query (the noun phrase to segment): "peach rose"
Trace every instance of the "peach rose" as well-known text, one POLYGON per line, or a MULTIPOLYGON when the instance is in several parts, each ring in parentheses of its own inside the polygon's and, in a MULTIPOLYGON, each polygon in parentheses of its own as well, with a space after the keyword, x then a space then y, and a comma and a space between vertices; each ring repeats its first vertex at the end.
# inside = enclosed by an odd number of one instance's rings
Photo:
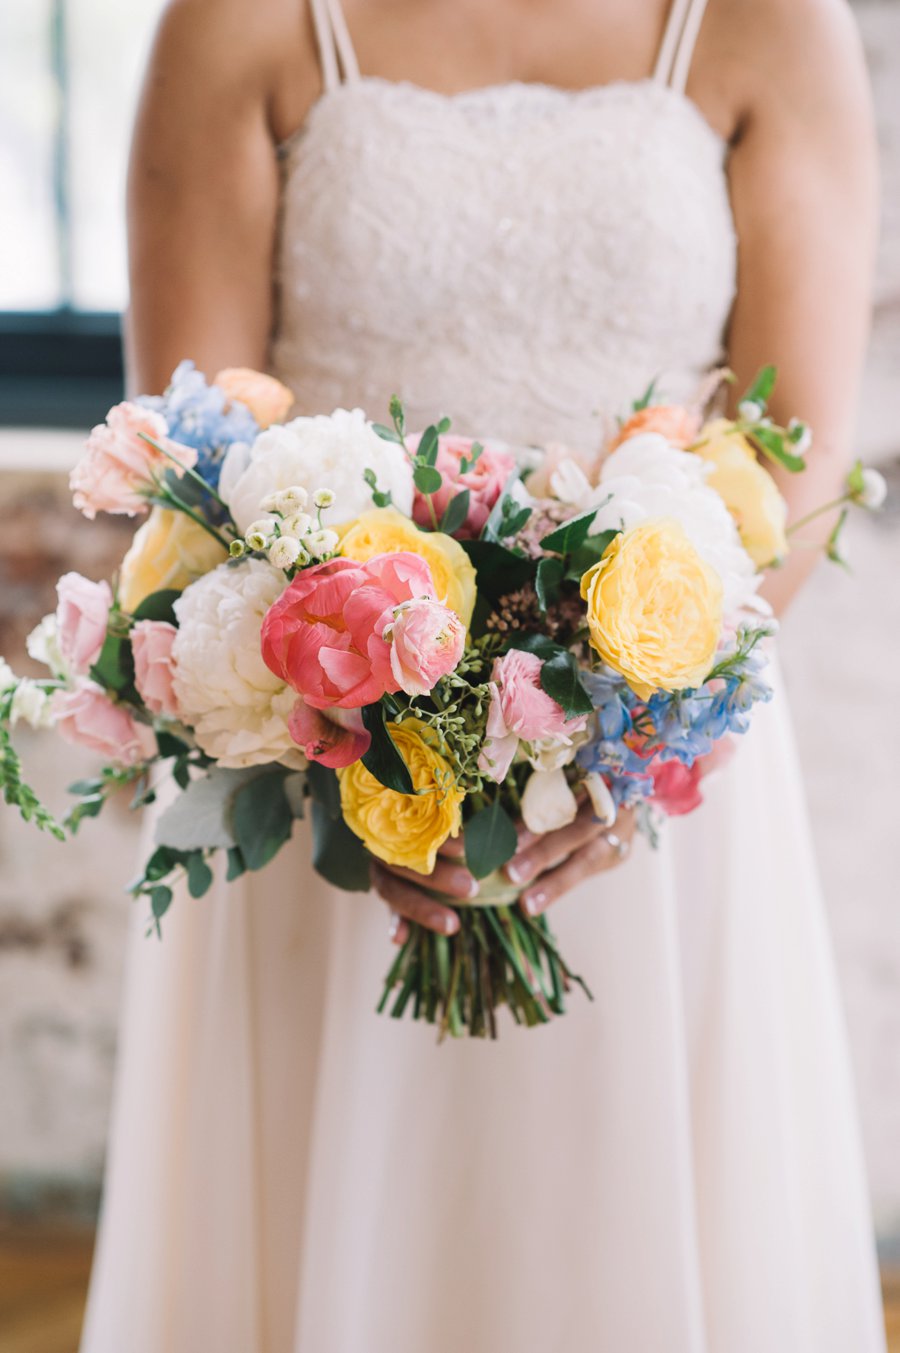
POLYGON ((695 440, 700 430, 701 422, 699 414, 694 410, 675 405, 651 405, 637 411, 624 423, 607 448, 607 452, 611 452, 628 439, 637 435, 650 432, 660 434, 672 445, 679 448, 685 448, 695 440))
POLYGON ((134 625, 130 635, 135 667, 135 685, 143 701, 152 713, 170 718, 177 718, 179 713, 178 704, 174 689, 174 662, 172 652, 173 644, 178 631, 174 625, 161 621, 141 620, 134 625))
POLYGON ((262 430, 283 421, 295 402, 293 392, 273 377, 248 368, 227 368, 217 374, 213 383, 225 393, 229 400, 235 400, 246 406, 262 430))
POLYGON ((108 616, 112 603, 111 589, 106 582, 92 582, 73 571, 62 576, 57 583, 58 606, 56 615, 58 646, 67 670, 76 675, 85 675, 98 659, 106 637, 108 616))
POLYGON ((173 441, 168 436, 167 424, 161 415, 131 402, 123 402, 111 408, 105 423, 95 427, 86 442, 84 454, 72 471, 70 481, 74 505, 92 520, 98 511, 133 516, 145 513, 149 507, 144 496, 155 478, 174 465, 170 456, 183 468, 192 468, 197 458, 196 450, 173 441), (164 455, 144 440, 145 435, 158 443, 170 454, 164 455))
POLYGON ((152 735, 149 730, 136 722, 124 706, 113 702, 97 683, 82 680, 73 690, 56 690, 51 701, 51 715, 56 729, 65 740, 93 751, 115 764, 131 766, 152 755, 152 735))

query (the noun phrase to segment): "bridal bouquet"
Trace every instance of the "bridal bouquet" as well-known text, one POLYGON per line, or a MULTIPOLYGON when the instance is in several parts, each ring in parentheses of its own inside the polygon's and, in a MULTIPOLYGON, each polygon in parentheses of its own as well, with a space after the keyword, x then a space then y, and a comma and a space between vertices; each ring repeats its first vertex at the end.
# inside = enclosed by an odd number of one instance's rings
MULTIPOLYGON (((499 443, 452 436, 447 418, 412 436, 396 399, 387 426, 369 423, 360 410, 284 421, 294 396, 274 379, 241 369, 222 372, 212 384, 185 362, 164 396, 119 404, 92 434, 71 479, 75 505, 90 519, 100 510, 144 519, 113 583, 67 574, 58 581, 58 609, 31 635, 28 652, 50 670, 46 679, 18 679, 0 659, 0 783, 8 803, 61 839, 129 784, 135 809, 163 799, 153 850, 129 891, 147 903, 157 933, 181 879, 196 898, 213 884, 213 857, 221 852, 227 879, 264 867, 290 838, 296 817, 311 817, 315 869, 340 889, 367 890, 371 857, 430 876, 444 843, 461 836, 467 867, 482 884, 471 906, 456 901, 461 929, 450 938, 413 925, 388 974, 380 1008, 428 1020, 450 1034, 495 1035, 498 1005, 529 1026, 560 1014, 574 978, 544 919, 525 916, 502 868, 516 851, 518 818, 534 833, 567 825, 587 795, 605 827, 626 804, 652 837, 666 814, 689 812, 700 803, 703 769, 728 736, 747 730, 755 703, 769 699, 765 641, 775 627, 758 592, 763 573, 788 551, 785 504, 761 457, 801 471, 810 434, 803 424, 777 427, 766 412, 775 372, 763 370, 732 421, 703 422, 700 410, 641 401, 594 459, 555 446, 530 475, 527 456, 499 443), (96 777, 71 786, 76 801, 62 822, 56 820, 26 784, 9 733, 20 719, 91 749, 107 763, 96 777)), ((841 502, 877 506, 884 484, 857 464, 841 502)), ((837 559, 843 512, 827 551, 837 559)))

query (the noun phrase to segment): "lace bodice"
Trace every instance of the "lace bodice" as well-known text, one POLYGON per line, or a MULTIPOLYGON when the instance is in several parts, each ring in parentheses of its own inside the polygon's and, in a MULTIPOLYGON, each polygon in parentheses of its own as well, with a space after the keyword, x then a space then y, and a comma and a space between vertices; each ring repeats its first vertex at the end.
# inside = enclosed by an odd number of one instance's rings
POLYGON ((272 350, 272 370, 295 390, 303 413, 358 405, 380 420, 394 391, 406 401, 411 427, 450 412, 455 429, 527 444, 556 440, 593 450, 610 418, 624 410, 655 376, 671 394, 688 394, 699 373, 719 360, 735 282, 736 244, 724 170, 725 145, 683 93, 653 79, 575 92, 516 82, 448 97, 410 84, 361 77, 328 89, 283 152, 284 183, 278 268, 279 317, 272 350))

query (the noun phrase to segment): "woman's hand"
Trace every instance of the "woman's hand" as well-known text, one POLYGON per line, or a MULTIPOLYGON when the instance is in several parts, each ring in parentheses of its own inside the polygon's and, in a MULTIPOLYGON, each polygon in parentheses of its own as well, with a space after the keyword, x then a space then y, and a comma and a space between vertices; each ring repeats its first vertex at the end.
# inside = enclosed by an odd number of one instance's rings
MULTIPOLYGON (((633 810, 621 809, 613 829, 604 827, 595 819, 591 802, 584 801, 575 820, 567 827, 541 835, 531 833, 520 823, 517 852, 503 870, 512 883, 526 885, 519 904, 528 916, 537 916, 584 879, 618 866, 627 858, 636 827, 633 810)), ((478 883, 463 864, 464 849, 461 837, 444 843, 433 873, 426 878, 407 869, 373 862, 372 886, 392 910, 391 939, 401 945, 408 937, 410 920, 444 935, 455 934, 460 925, 453 910, 430 897, 422 889, 424 885, 468 902, 477 896, 478 883)))

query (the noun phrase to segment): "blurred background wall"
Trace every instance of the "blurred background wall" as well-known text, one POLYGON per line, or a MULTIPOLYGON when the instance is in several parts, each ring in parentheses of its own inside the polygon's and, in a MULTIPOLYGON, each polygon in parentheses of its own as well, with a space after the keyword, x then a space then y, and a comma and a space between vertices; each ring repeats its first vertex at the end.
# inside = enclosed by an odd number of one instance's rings
MULTIPOLYGON (((108 517, 88 526, 70 506, 65 481, 82 433, 116 399, 121 375, 116 314, 125 298, 122 198, 127 141, 141 65, 160 0, 16 0, 0 11, 0 652, 19 670, 28 670, 23 636, 54 603, 53 582, 68 567, 98 578, 109 574, 125 548, 129 527, 108 517)), ((884 216, 874 335, 859 426, 859 451, 888 474, 892 496, 879 519, 857 519, 851 538, 855 577, 823 567, 789 618, 783 646, 840 973, 852 1045, 875 1208, 883 1250, 900 1252, 900 892, 897 839, 900 722, 896 717, 900 647, 900 199, 900 0, 861 0, 857 5, 876 91, 884 181, 884 216), (860 746, 856 720, 863 709, 872 735, 860 746)), ((125 943, 131 904, 122 892, 136 860, 136 830, 122 804, 66 849, 26 828, 0 807, 0 1220, 35 1214, 91 1219, 96 1209, 110 1102, 125 943)), ((36 785, 61 807, 57 785, 91 771, 83 755, 22 735, 22 748, 36 785)))

